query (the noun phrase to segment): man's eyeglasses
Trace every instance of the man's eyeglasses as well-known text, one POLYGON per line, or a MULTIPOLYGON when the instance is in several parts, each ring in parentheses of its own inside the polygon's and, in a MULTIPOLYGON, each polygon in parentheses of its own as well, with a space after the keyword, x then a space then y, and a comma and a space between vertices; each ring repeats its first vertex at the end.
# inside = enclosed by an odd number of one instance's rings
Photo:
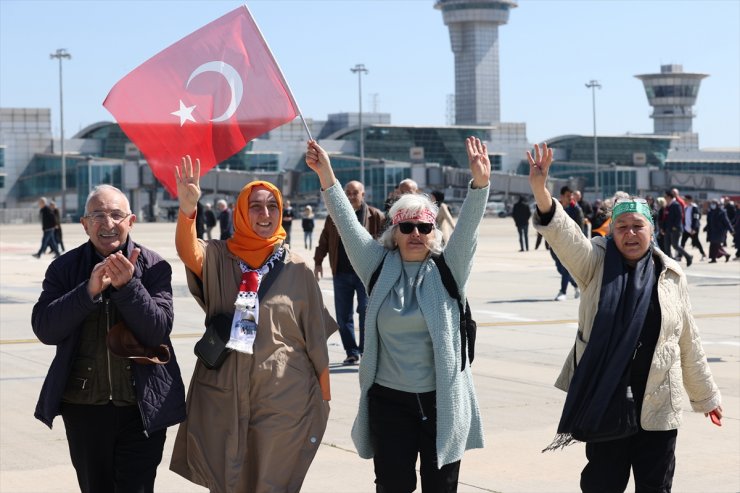
POLYGON ((419 234, 428 234, 432 232, 434 225, 430 223, 420 223, 406 222, 402 222, 398 224, 400 230, 402 234, 411 234, 415 228, 418 230, 419 234))
POLYGON ((109 217, 114 224, 118 224, 131 215, 131 213, 125 213, 121 211, 113 211, 109 213, 103 212, 94 212, 84 216, 86 218, 97 224, 106 224, 109 217))

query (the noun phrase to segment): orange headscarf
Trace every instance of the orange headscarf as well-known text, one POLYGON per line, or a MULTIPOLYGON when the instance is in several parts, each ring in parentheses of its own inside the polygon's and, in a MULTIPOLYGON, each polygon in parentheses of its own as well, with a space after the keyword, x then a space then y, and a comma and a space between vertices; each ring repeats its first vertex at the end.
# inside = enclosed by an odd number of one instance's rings
POLYGON ((286 233, 282 226, 282 196, 278 188, 269 182, 261 181, 254 181, 247 184, 241 191, 237 199, 233 215, 234 235, 226 241, 229 251, 247 263, 250 267, 255 268, 261 267, 274 250, 276 245, 283 242, 286 237, 286 233), (254 188, 265 188, 274 195, 280 212, 277 219, 278 225, 273 235, 268 238, 263 238, 255 233, 251 226, 249 219, 249 198, 251 193, 254 188))

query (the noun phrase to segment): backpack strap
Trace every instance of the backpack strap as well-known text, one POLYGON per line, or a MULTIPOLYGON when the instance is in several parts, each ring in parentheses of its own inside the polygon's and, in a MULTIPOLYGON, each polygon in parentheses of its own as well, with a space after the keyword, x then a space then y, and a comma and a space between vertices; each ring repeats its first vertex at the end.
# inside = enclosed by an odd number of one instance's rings
POLYGON ((470 313, 470 309, 466 299, 466 305, 463 308, 461 297, 457 285, 449 267, 444 258, 444 254, 440 254, 439 256, 433 255, 432 258, 440 272, 441 278, 444 286, 450 296, 456 300, 459 308, 460 321, 461 355, 462 366, 461 371, 464 371, 466 364, 466 347, 470 355, 470 361, 472 362, 473 356, 471 348, 475 341, 468 341, 467 330, 467 318, 471 318, 470 313))
POLYGON ((381 261, 376 269, 371 276, 367 288, 367 294, 368 296, 372 293, 373 288, 376 283, 382 269, 385 259, 387 255, 387 251, 383 257, 382 261, 381 261))

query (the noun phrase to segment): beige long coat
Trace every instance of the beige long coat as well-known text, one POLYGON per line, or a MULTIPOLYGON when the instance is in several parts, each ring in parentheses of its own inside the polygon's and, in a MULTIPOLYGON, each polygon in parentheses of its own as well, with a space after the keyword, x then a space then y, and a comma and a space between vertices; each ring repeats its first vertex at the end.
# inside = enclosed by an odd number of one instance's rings
MULTIPOLYGON (((643 429, 651 431, 677 429, 682 423, 681 406, 683 387, 687 391, 693 411, 707 413, 721 404, 721 396, 712 376, 691 309, 685 276, 676 262, 655 247, 653 255, 658 257, 663 266, 658 278, 658 297, 661 310, 661 326, 647 381, 640 422, 643 429)), ((552 201, 556 208, 553 218, 546 226, 541 226, 538 212, 533 215, 533 223, 536 230, 540 232, 576 281, 582 292, 579 307, 578 331, 574 345, 555 384, 557 388, 567 391, 575 369, 575 363, 579 361, 589 341, 601 291, 606 244, 606 238, 598 237, 590 240, 584 237, 579 227, 565 212, 559 202, 552 201)))
MULTIPOLYGON (((327 337, 337 328, 336 323, 325 308, 320 290, 311 269, 298 257, 288 250, 284 267, 260 303, 259 322, 253 355, 231 352, 219 370, 210 370, 197 361, 187 398, 187 420, 180 425, 170 466, 172 470, 193 482, 209 488, 212 492, 277 493, 298 492, 322 439, 328 419, 329 405, 322 397, 318 376, 328 368, 327 337)), ((188 284, 190 291, 208 315, 233 312, 241 274, 237 258, 228 251, 225 241, 208 241, 203 266, 203 283, 188 270, 188 284)))

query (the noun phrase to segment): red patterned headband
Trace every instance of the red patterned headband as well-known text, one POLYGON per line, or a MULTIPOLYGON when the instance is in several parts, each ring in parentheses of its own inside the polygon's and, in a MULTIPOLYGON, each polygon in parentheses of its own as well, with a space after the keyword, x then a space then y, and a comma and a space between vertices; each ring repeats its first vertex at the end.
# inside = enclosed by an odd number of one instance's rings
POLYGON ((427 209, 418 210, 413 212, 408 209, 401 209, 393 216, 392 223, 394 225, 407 221, 414 221, 434 224, 436 220, 436 214, 427 209))

